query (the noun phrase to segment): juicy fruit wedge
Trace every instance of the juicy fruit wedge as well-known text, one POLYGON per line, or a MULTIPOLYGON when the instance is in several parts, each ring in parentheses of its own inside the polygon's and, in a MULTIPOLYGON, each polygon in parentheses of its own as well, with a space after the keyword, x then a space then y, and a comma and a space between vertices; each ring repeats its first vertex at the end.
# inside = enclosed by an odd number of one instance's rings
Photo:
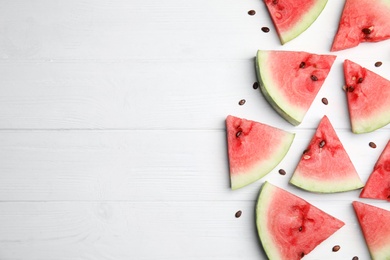
POLYGON ((384 126, 390 123, 390 81, 371 71, 349 60, 344 60, 344 73, 346 88, 346 92, 348 103, 348 107, 352 129, 353 133, 362 133, 371 132, 384 126))
POLYGON ((360 195, 361 198, 369 198, 373 199, 386 200, 390 201, 390 140, 384 149, 374 167, 374 169, 360 195))
POLYGON ((321 13, 327 3, 327 0, 302 0, 298 1, 294 0, 264 0, 282 45, 289 41, 295 38, 307 29, 317 18, 321 13))
POLYGON ((277 260, 275 259, 289 260, 300 259, 311 252, 317 246, 333 234, 344 225, 344 223, 317 208, 301 198, 271 184, 266 181, 261 190, 258 200, 256 210, 256 218, 258 233, 264 249, 269 259, 277 260))
POLYGON ((346 0, 339 24, 339 27, 334 39, 331 51, 338 51, 357 46, 361 42, 376 42, 390 39, 390 0, 346 0))
POLYGON ((257 122, 236 117, 229 115, 226 120, 226 124, 229 164, 231 183, 231 188, 234 190, 245 186, 259 179, 269 173, 284 158, 290 147, 295 136, 296 135, 280 129, 264 124, 257 122))
POLYGON ((266 99, 277 112, 286 120, 294 125, 299 125, 303 119, 324 82, 334 62, 336 56, 332 55, 321 55, 304 52, 286 51, 270 51, 258 50, 256 60, 256 71, 258 80, 260 84, 260 89, 266 99))
POLYGON ((358 189, 364 186, 355 169, 349 157, 337 135, 327 116, 324 116, 321 121, 315 133, 310 142, 308 147, 304 152, 299 163, 295 170, 291 179, 290 183, 307 191, 323 193, 329 193, 340 192, 358 189))
POLYGON ((390 211, 389 211, 370 205, 356 201, 354 201, 353 206, 359 222, 361 228, 372 259, 377 260, 385 260, 390 259, 390 211))

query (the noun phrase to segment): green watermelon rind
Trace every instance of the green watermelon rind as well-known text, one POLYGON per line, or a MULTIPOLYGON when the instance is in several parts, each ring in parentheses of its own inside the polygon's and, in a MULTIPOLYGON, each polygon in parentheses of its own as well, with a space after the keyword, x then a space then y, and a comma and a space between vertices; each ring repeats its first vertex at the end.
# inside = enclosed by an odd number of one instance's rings
POLYGON ((279 253, 279 251, 276 245, 272 243, 273 239, 270 232, 268 232, 267 219, 263 218, 259 218, 258 216, 266 216, 269 208, 271 207, 271 199, 274 187, 267 182, 265 182, 261 188, 256 207, 256 224, 258 232, 259 237, 263 247, 269 259, 282 259, 282 257, 279 253))
POLYGON ((264 161, 255 165, 249 170, 244 173, 231 176, 231 189, 236 190, 243 187, 248 185, 260 179, 265 176, 269 173, 281 162, 288 152, 292 144, 295 137, 295 133, 286 132, 283 141, 281 141, 281 145, 278 150, 277 148, 275 153, 269 156, 270 159, 266 161, 265 165, 264 161))
POLYGON ((317 4, 308 12, 303 16, 301 18, 300 22, 297 22, 295 26, 288 31, 283 33, 279 34, 280 40, 282 45, 292 40, 297 37, 309 28, 317 19, 324 9, 327 3, 327 0, 322 0, 324 1, 317 1, 317 4))
POLYGON ((364 183, 360 179, 356 178, 346 179, 342 180, 338 180, 337 183, 333 181, 328 182, 325 180, 312 181, 305 178, 297 177, 300 175, 299 171, 295 171, 294 176, 290 179, 290 183, 304 190, 317 193, 333 193, 350 191, 360 189, 364 187, 364 183))
POLYGON ((258 50, 256 57, 256 69, 257 77, 260 87, 260 89, 264 97, 277 113, 290 123, 295 126, 299 125, 301 123, 306 112, 301 110, 301 111, 296 107, 288 107, 289 102, 284 99, 277 91, 277 87, 273 87, 272 77, 272 73, 267 70, 267 60, 268 52, 264 51, 258 50), (278 104, 283 104, 285 108, 283 108, 278 104), (287 109, 290 112, 286 112, 287 109))

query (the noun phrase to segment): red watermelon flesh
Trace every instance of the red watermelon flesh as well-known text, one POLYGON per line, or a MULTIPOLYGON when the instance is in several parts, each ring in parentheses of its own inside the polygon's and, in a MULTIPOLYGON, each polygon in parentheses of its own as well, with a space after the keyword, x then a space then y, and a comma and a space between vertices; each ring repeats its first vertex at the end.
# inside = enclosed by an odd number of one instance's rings
POLYGON ((237 189, 245 186, 259 179, 269 173, 285 156, 291 145, 295 135, 280 129, 258 122, 236 117, 229 115, 226 120, 228 151, 231 185, 231 189, 237 189))
POLYGON ((261 190, 258 200, 256 210, 256 220, 259 237, 266 253, 269 259, 286 259, 290 260, 299 259, 310 253, 313 249, 341 228, 344 224, 343 222, 317 208, 301 198, 287 191, 273 185, 266 181, 261 190))
POLYGON ((364 186, 355 169, 347 153, 337 135, 332 125, 327 116, 324 116, 318 126, 316 131, 296 168, 290 181, 291 184, 311 192, 328 193, 348 191, 361 188, 364 186))
POLYGON ((331 51, 337 51, 357 46, 361 42, 376 42, 390 39, 390 0, 346 0, 339 24, 339 27, 334 39, 331 51))
POLYGON ((348 103, 348 107, 352 129, 353 133, 362 133, 371 132, 390 123, 390 81, 371 71, 349 60, 344 60, 344 73, 346 88, 346 92, 348 103))
POLYGON ((384 210, 384 209, 356 201, 354 201, 353 206, 359 222, 361 228, 372 259, 381 260, 386 260, 390 259, 390 211, 384 210))
POLYGON ((374 169, 360 195, 361 198, 368 198, 375 199, 386 200, 390 201, 390 140, 384 149, 374 167, 374 169))
POLYGON ((294 0, 264 0, 272 20, 281 42, 283 44, 295 38, 307 29, 317 18, 321 13, 325 6, 328 0, 302 0, 298 1, 294 0))
POLYGON ((258 80, 260 84, 260 89, 266 99, 276 111, 286 120, 294 125, 299 125, 302 121, 323 84, 335 60, 336 56, 332 55, 322 55, 304 52, 289 51, 258 50, 256 58, 256 71, 258 80))

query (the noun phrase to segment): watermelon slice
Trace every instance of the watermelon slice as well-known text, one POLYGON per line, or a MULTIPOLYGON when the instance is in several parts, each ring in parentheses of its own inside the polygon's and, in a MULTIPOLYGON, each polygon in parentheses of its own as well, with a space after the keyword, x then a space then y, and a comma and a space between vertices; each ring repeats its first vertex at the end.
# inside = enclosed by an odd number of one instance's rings
POLYGON ((390 140, 384 149, 374 167, 374 169, 360 195, 361 198, 368 198, 375 199, 386 200, 390 201, 390 140))
POLYGON ((280 40, 282 44, 292 40, 305 31, 317 18, 321 13, 327 3, 327 0, 302 0, 298 1, 294 0, 264 0, 280 40))
POLYGON ((357 173, 349 157, 337 135, 327 116, 324 116, 321 121, 315 133, 296 168, 290 181, 290 183, 308 191, 314 192, 327 193, 340 192, 358 189, 364 186, 357 173))
POLYGON ((257 122, 228 115, 226 121, 227 138, 231 185, 232 190, 243 187, 259 179, 269 173, 283 159, 290 147, 295 136, 296 135, 274 127, 257 122))
POLYGON ((353 133, 362 133, 371 132, 390 123, 390 81, 371 71, 349 60, 344 60, 344 73, 345 79, 349 113, 353 133))
POLYGON ((304 52, 286 51, 258 50, 256 60, 256 67, 257 77, 260 84, 260 89, 266 99, 277 112, 286 120, 294 125, 299 125, 303 119, 324 82, 334 62, 336 56, 332 55, 320 55, 304 52))
POLYGON ((256 210, 256 218, 258 234, 264 249, 269 259, 286 259, 290 260, 299 259, 308 254, 317 246, 341 228, 345 223, 324 212, 302 199, 290 193, 267 182, 265 182, 259 195, 256 210))
POLYGON ((390 259, 390 211, 360 202, 354 200, 353 206, 359 222, 361 228, 372 259, 382 260, 386 260, 390 259))
POLYGON ((338 51, 357 46, 361 42, 376 42, 390 39, 390 0, 346 0, 339 24, 339 27, 334 39, 331 49, 331 51, 338 51))

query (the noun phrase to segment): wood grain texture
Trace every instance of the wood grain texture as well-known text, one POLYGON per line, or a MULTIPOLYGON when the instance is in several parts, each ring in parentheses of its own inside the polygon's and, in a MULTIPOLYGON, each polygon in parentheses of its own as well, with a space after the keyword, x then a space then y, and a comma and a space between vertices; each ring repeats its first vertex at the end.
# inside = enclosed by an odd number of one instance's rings
MULTIPOLYGON (((0 156, 3 160, 0 166, 0 201, 47 201, 64 200, 68 201, 87 200, 123 200, 152 202, 157 201, 215 201, 254 200, 261 183, 265 180, 273 181, 285 188, 293 190, 302 196, 309 196, 318 200, 338 199, 351 200, 357 197, 358 191, 338 194, 312 194, 289 187, 288 182, 304 150, 308 144, 314 131, 297 131, 295 139, 289 152, 284 159, 265 179, 243 189, 231 192, 230 187, 225 131, 213 130, 196 130, 186 131, 178 130, 100 131, 81 130, 77 131, 3 131, 0 137, 0 156), (281 167, 288 173, 284 177, 277 173, 281 167)), ((366 134, 359 138, 348 131, 339 131, 338 134, 362 179, 366 180, 389 137, 389 131, 377 131, 374 137, 366 134), (377 145, 376 149, 369 148, 369 141, 374 141, 377 145)))
MULTIPOLYGON (((254 202, 180 202, 150 202, 146 203, 128 202, 101 202, 97 202, 0 203, 0 226, 1 260, 24 259, 27 255, 31 260, 42 259, 114 259, 123 260, 131 258, 144 259, 183 259, 183 255, 193 260, 198 259, 266 259, 255 230, 254 202), (239 218, 234 217, 236 210, 241 210, 244 214, 239 218)), ((325 241, 310 254, 305 259, 350 259, 357 254, 360 259, 370 259, 355 219, 351 203, 344 201, 310 201, 316 206, 343 220, 347 224, 325 241), (341 250, 336 253, 331 251, 334 245, 341 245, 341 250), (328 208, 329 202, 333 206, 328 208)), ((373 203, 383 209, 383 204, 373 203)))
MULTIPOLYGON (((362 260, 370 258, 350 202, 358 200, 359 190, 337 194, 312 194, 291 186, 288 182, 322 115, 329 117, 363 181, 367 180, 374 164, 390 136, 390 125, 372 133, 357 135, 351 133, 345 96, 342 64, 346 57, 390 79, 390 52, 388 41, 361 45, 356 48, 336 53, 337 58, 328 77, 301 125, 295 128, 278 116, 267 103, 259 91, 251 87, 255 81, 254 58, 258 49, 293 50, 328 54, 344 1, 329 1, 322 14, 310 28, 296 39, 281 46, 263 1, 203 0, 194 1, 118 0, 85 0, 49 1, 1 0, 0 9, 0 260, 156 260, 211 260, 266 259, 256 234, 254 210, 259 189, 264 181, 269 181, 303 198, 345 222, 345 226, 304 259, 351 259, 356 255, 362 260), (229 114, 256 120, 297 134, 294 143, 284 160, 266 177, 249 186, 234 192, 230 190, 224 119, 229 114), (342 249, 336 253, 330 250, 338 243, 342 249), (327 107, 320 102, 324 96, 330 101, 327 107), (271 28, 268 34, 259 29, 264 26, 271 28), (244 213, 239 219, 234 216, 239 209, 244 213), (367 145, 372 141, 378 145, 375 150, 367 145), (277 173, 280 167, 288 173, 284 176, 277 173), (383 61, 382 67, 374 67, 375 61, 383 61), (237 105, 242 98, 246 100, 245 106, 237 105), (253 9, 257 15, 249 16, 247 12, 253 9)), ((389 203, 370 200, 361 200, 389 210, 389 203)))

